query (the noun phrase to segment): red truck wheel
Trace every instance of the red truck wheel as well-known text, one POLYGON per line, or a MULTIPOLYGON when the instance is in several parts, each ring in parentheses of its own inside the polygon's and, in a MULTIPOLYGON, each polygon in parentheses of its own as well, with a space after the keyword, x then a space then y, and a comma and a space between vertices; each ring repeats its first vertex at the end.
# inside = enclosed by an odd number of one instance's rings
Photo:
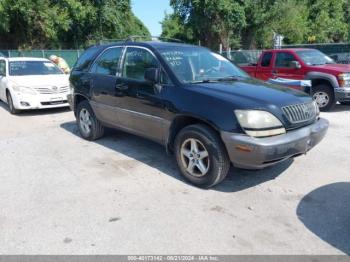
POLYGON ((320 85, 318 85, 313 88, 312 93, 313 98, 317 103, 320 109, 320 110, 324 112, 329 111, 333 108, 336 103, 334 94, 333 90, 330 86, 322 84, 320 85))

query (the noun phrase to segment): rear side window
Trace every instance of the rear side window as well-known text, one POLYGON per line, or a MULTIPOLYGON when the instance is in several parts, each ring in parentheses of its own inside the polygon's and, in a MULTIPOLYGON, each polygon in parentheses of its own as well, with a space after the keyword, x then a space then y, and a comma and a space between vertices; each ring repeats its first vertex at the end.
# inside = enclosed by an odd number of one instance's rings
POLYGON ((269 67, 271 64, 272 57, 272 53, 270 51, 269 53, 265 53, 262 58, 261 65, 263 67, 269 67))
POLYGON ((296 60, 293 54, 284 52, 278 52, 276 58, 276 67, 285 68, 289 68, 291 66, 291 62, 296 60))
POLYGON ((104 75, 109 75, 114 76, 116 75, 119 62, 122 52, 123 48, 121 47, 117 47, 115 48, 111 48, 106 50, 103 54, 99 56, 95 63, 93 65, 91 71, 93 73, 104 75))
POLYGON ((88 49, 79 57, 79 58, 74 66, 74 68, 73 70, 83 71, 87 71, 88 70, 91 63, 94 59, 96 55, 100 50, 100 48, 96 47, 92 47, 88 49))

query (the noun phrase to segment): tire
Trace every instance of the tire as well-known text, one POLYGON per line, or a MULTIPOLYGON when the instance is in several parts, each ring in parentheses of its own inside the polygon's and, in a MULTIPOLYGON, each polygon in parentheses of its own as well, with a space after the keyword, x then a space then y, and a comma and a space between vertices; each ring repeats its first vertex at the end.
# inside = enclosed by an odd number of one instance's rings
POLYGON ((340 102, 341 105, 344 105, 349 106, 350 105, 350 101, 343 101, 345 102, 340 102))
POLYGON ((11 95, 10 92, 7 92, 7 101, 9 109, 9 112, 14 115, 20 113, 20 110, 16 109, 13 103, 13 100, 11 95))
POLYGON ((186 127, 179 132, 175 140, 175 153, 178 166, 183 177, 195 186, 203 188, 210 188, 221 182, 226 176, 230 167, 230 161, 224 145, 217 133, 209 127, 203 124, 197 124, 186 127), (195 142, 197 146, 193 148, 193 142, 195 142), (192 162, 192 166, 190 166, 191 160, 192 162))
POLYGON ((104 127, 101 123, 96 117, 88 101, 86 100, 81 102, 80 102, 77 107, 77 113, 76 115, 79 131, 82 137, 87 140, 92 141, 96 140, 100 138, 104 135, 104 127))
POLYGON ((313 88, 312 89, 312 96, 313 98, 317 103, 321 111, 325 112, 329 111, 335 106, 336 102, 334 93, 333 88, 327 85, 321 84, 322 85, 318 85, 313 88))

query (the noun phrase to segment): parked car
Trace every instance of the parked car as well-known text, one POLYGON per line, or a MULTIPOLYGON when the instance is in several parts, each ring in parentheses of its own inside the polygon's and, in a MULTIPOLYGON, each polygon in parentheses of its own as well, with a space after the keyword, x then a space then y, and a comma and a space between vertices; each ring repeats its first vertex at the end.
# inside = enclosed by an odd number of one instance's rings
POLYGON ((243 66, 241 68, 253 77, 266 81, 272 78, 280 78, 304 80, 312 80, 312 88, 304 90, 312 95, 317 102, 322 111, 330 111, 337 101, 343 104, 350 105, 350 65, 340 64, 336 64, 331 58, 319 51, 314 49, 290 49, 268 50, 263 52, 259 59, 257 64, 253 65, 243 66))
POLYGON ((1 100, 9 105, 9 111, 13 114, 19 113, 21 110, 66 107, 70 106, 68 105, 67 96, 70 90, 68 76, 63 73, 57 66, 47 59, 35 58, 0 58, 0 100, 1 100))
POLYGON ((179 169, 184 177, 196 186, 207 188, 216 185, 224 179, 228 172, 231 162, 238 167, 252 169, 260 169, 300 155, 304 154, 321 141, 328 128, 328 121, 319 117, 318 105, 307 94, 288 88, 265 83, 250 77, 225 58, 205 48, 177 43, 155 42, 125 42, 91 47, 80 57, 71 72, 70 83, 73 90, 69 100, 77 120, 77 124, 82 137, 88 140, 100 139, 104 132, 104 127, 110 127, 119 129, 148 138, 164 145, 167 151, 175 154, 179 169))

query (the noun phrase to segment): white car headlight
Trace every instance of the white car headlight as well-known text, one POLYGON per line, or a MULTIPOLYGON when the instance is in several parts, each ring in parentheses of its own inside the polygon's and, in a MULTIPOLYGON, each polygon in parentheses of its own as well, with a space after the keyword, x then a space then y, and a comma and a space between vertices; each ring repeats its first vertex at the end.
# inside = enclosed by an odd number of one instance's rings
POLYGON ((16 92, 19 92, 25 94, 36 95, 37 93, 32 89, 28 87, 20 86, 13 86, 13 90, 16 92))
POLYGON ((266 111, 256 110, 235 110, 235 114, 237 118, 239 123, 244 130, 249 136, 256 137, 265 137, 283 134, 287 132, 286 131, 281 121, 277 119, 274 115, 266 111))

